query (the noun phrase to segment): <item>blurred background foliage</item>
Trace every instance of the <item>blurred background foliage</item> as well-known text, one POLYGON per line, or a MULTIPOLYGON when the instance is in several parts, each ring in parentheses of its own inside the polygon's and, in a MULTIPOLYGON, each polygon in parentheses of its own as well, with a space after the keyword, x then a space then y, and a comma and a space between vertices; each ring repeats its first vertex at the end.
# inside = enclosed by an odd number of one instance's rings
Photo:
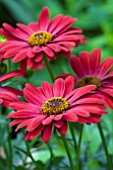
MULTIPOLYGON (((78 18, 78 19, 74 26, 82 28, 84 34, 86 38, 86 44, 79 46, 72 51, 72 55, 78 55, 80 51, 85 50, 91 52, 95 48, 102 48, 102 60, 108 56, 113 56, 113 0, 53 0, 40 0, 0 0, 0 27, 2 27, 2 23, 6 22, 14 26, 17 22, 27 24, 32 21, 37 21, 38 16, 44 6, 48 6, 50 11, 50 15, 51 19, 56 15, 60 13, 74 17, 78 18)), ((39 170, 66 170, 70 169, 68 160, 62 143, 59 136, 57 138, 53 136, 50 142, 54 156, 52 156, 49 151, 49 146, 41 142, 40 138, 38 136, 35 140, 28 143, 31 149, 32 155, 36 161, 35 164, 32 160, 27 152, 27 148, 23 139, 23 134, 19 133, 15 134, 14 129, 8 128, 9 120, 5 120, 6 112, 9 113, 11 109, 1 108, 2 113, 0 117, 0 170, 11 170, 7 167, 10 167, 10 159, 14 160, 13 161, 13 170, 27 170, 31 169, 36 170, 36 164, 38 164, 39 170), (53 159, 50 160, 51 155, 53 159)), ((98 130, 96 125, 85 125, 84 130, 82 143, 81 148, 81 165, 80 170, 107 170, 106 165, 107 167, 106 159, 101 140, 98 130)), ((38 86, 41 85, 42 81, 46 80, 51 82, 49 75, 45 67, 44 69, 35 71, 28 70, 28 74, 25 78, 21 77, 14 78, 13 80, 5 82, 4 85, 8 85, 16 87, 20 89, 25 86, 26 81, 38 86)), ((111 157, 113 160, 113 111, 109 110, 109 114, 102 117, 101 121, 111 157)), ((52 61, 51 63, 55 76, 59 75, 61 73, 67 73, 72 72, 68 63, 67 59, 58 57, 56 61, 52 61)), ((79 132, 80 128, 78 124, 74 124, 76 137, 78 140, 79 132)), ((73 142, 69 132, 67 136, 70 144, 70 148, 73 153, 73 142)), ((12 70, 16 69, 18 68, 18 64, 12 65, 12 70)))

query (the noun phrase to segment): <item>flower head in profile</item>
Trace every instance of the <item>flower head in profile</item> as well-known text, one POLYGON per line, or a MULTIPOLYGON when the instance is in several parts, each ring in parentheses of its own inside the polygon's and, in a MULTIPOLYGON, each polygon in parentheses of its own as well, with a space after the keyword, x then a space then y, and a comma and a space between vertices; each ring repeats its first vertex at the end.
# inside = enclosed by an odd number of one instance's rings
POLYGON ((27 26, 19 23, 17 24, 17 28, 14 28, 10 25, 6 23, 3 24, 3 28, 0 29, 0 33, 5 37, 6 37, 8 41, 0 44, 0 48, 4 51, 4 60, 14 57, 13 60, 14 63, 20 62, 23 60, 27 63, 28 67, 32 68, 41 67, 43 66, 42 57, 43 54, 47 56, 49 60, 52 60, 56 58, 56 53, 60 53, 68 57, 70 56, 70 49, 74 47, 79 44, 83 43, 84 39, 84 37, 80 28, 71 28, 72 24, 76 21, 76 18, 72 18, 69 16, 64 16, 61 14, 58 15, 50 21, 49 11, 47 7, 44 7, 38 19, 38 22, 32 22, 27 26))
MULTIPOLYGON (((90 55, 88 52, 80 52, 79 57, 74 56, 70 58, 70 64, 72 69, 76 75, 77 76, 74 76, 75 83, 74 88, 82 87, 88 85, 93 84, 97 86, 96 91, 96 92, 104 97, 104 103, 108 108, 113 109, 113 68, 112 70, 113 62, 113 57, 108 57, 101 62, 101 50, 99 49, 94 49, 90 55)), ((64 78, 68 76, 66 75, 61 75, 62 79, 64 76, 64 78)))
POLYGON ((23 91, 26 102, 18 101, 20 102, 14 102, 10 104, 10 107, 14 109, 16 111, 8 115, 8 118, 13 118, 14 120, 10 123, 10 127, 14 125, 19 124, 16 129, 16 131, 24 127, 26 127, 26 131, 25 138, 27 140, 31 140, 33 139, 41 133, 41 137, 44 142, 48 142, 50 139, 52 133, 52 129, 53 127, 57 129, 57 130, 61 135, 65 135, 67 132, 68 128, 67 121, 71 122, 92 123, 97 123, 99 122, 99 118, 101 115, 106 113, 106 112, 103 105, 102 98, 101 96, 96 94, 93 90, 94 90, 96 86, 95 85, 91 85, 76 89, 77 90, 71 90, 73 89, 74 81, 73 77, 69 76, 64 81, 61 77, 55 81, 53 86, 48 83, 49 82, 44 82, 42 83, 42 87, 34 87, 34 86, 30 84, 26 84, 26 85, 23 91))

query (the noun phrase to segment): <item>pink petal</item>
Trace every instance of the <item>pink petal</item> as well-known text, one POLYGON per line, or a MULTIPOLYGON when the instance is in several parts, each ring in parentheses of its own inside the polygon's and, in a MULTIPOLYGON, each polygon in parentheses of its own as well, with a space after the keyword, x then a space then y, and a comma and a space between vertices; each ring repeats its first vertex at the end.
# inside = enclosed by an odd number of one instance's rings
POLYGON ((78 58, 75 56, 74 56, 70 58, 70 64, 72 69, 75 73, 75 75, 76 73, 78 77, 81 77, 85 75, 82 65, 79 59, 80 58, 78 58))
POLYGON ((63 114, 59 114, 55 116, 54 119, 56 121, 58 121, 62 119, 63 114))
POLYGON ((73 95, 69 100, 68 99, 69 103, 73 103, 74 101, 85 94, 86 94, 92 90, 94 90, 96 87, 96 85, 89 85, 82 87, 78 88, 79 90, 74 94, 76 95, 73 95))
POLYGON ((72 122, 76 122, 78 120, 78 116, 77 118, 76 114, 73 113, 72 110, 68 110, 67 112, 63 114, 63 120, 69 121, 72 122))
POLYGON ((89 57, 90 61, 89 59, 90 64, 89 62, 90 66, 90 74, 95 74, 99 71, 98 70, 100 64, 101 54, 101 50, 99 49, 95 49, 95 51, 94 49, 90 55, 90 59, 89 57))
POLYGON ((28 49, 22 49, 21 52, 20 52, 14 57, 13 62, 15 63, 20 62, 20 61, 25 59, 26 57, 27 59, 27 51, 31 48, 26 48, 28 49))
POLYGON ((16 47, 18 48, 14 48, 10 50, 5 52, 4 55, 5 60, 6 59, 10 58, 14 56, 20 52, 22 48, 20 47, 16 47))
POLYGON ((53 115, 51 116, 50 116, 44 119, 42 122, 43 125, 47 125, 51 123, 54 118, 54 115, 53 115))
POLYGON ((16 70, 5 74, 0 77, 0 82, 2 82, 8 79, 18 76, 24 76, 24 75, 20 70, 16 70))
POLYGON ((61 128, 57 128, 57 130, 61 135, 65 135, 67 133, 68 129, 68 126, 66 121, 63 126, 61 128))
POLYGON ((60 121, 56 121, 55 120, 54 125, 56 128, 60 128, 64 125, 64 121, 62 120, 58 120, 60 121))
POLYGON ((51 34, 52 32, 56 27, 62 19, 64 17, 60 14, 58 15, 54 18, 52 20, 49 25, 49 26, 48 30, 51 34))
POLYGON ((34 59, 36 62, 40 62, 41 61, 43 56, 42 53, 38 53, 35 57, 35 59, 34 59))
POLYGON ((42 81, 42 89, 47 99, 54 97, 53 96, 53 92, 52 87, 49 83, 44 81, 43 83, 42 81))
POLYGON ((27 131, 30 132, 31 132, 37 128, 46 117, 47 116, 41 115, 39 116, 38 116, 35 118, 31 120, 31 121, 27 127, 27 131))
POLYGON ((31 35, 33 33, 32 29, 29 29, 31 28, 23 24, 17 23, 16 25, 23 31, 28 34, 31 35))
POLYGON ((49 43, 51 44, 47 44, 47 48, 48 47, 52 50, 56 52, 57 52, 61 51, 61 47, 57 44, 49 43))
POLYGON ((50 57, 54 57, 54 53, 50 48, 45 46, 44 48, 43 46, 43 51, 46 55, 50 57))
POLYGON ((45 127, 41 134, 41 138, 43 142, 48 142, 50 139, 52 132, 52 124, 46 126, 45 127))
POLYGON ((44 126, 43 125, 39 125, 34 131, 30 132, 26 132, 25 137, 26 140, 32 140, 39 135, 39 134, 44 128, 44 126))
POLYGON ((24 119, 15 119, 17 120, 13 120, 9 125, 10 127, 15 125, 24 121, 24 119))
POLYGON ((45 30, 46 31, 48 27, 49 23, 49 11, 47 7, 45 7, 43 8, 38 20, 40 28, 40 30, 45 30))
POLYGON ((14 112, 8 115, 7 118, 20 118, 18 119, 23 118, 28 119, 29 118, 33 118, 37 116, 37 113, 32 111, 27 110, 24 110, 20 111, 14 112))
POLYGON ((83 67, 84 72, 86 75, 90 74, 90 72, 89 68, 90 70, 89 65, 89 54, 86 52, 80 52, 79 56, 81 64, 82 64, 82 69, 83 67))
POLYGON ((113 65, 113 58, 109 58, 111 57, 107 58, 101 63, 99 72, 98 77, 101 77, 105 75, 113 65))
POLYGON ((29 119, 24 121, 20 124, 19 124, 15 130, 16 132, 20 129, 24 127, 29 125, 31 121, 31 119, 29 119))
POLYGON ((64 80, 60 78, 56 80, 55 81, 53 87, 54 98, 55 97, 62 97, 64 93, 65 88, 64 81, 64 80))
POLYGON ((70 90, 71 92, 74 86, 74 78, 72 76, 68 76, 64 81, 65 85, 65 89, 63 97, 64 96, 65 97, 68 93, 69 95, 70 90))

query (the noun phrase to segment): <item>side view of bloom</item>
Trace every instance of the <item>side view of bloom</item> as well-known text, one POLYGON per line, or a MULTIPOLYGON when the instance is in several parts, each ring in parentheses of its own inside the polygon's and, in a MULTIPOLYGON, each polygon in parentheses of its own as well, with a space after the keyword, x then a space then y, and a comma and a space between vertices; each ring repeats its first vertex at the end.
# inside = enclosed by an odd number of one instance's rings
POLYGON ((84 35, 82 34, 82 30, 79 28, 71 28, 72 24, 76 21, 77 18, 72 18, 69 16, 64 16, 61 14, 58 15, 50 21, 49 11, 47 7, 44 7, 38 19, 38 22, 32 22, 27 26, 19 23, 17 24, 17 28, 14 28, 10 25, 6 23, 3 24, 3 28, 0 29, 0 34, 2 34, 6 39, 7 37, 7 41, 5 42, 0 43, 0 47, 3 52, 4 52, 4 56, 3 60, 6 60, 14 56, 13 61, 15 63, 24 61, 28 67, 32 68, 33 69, 39 67, 43 67, 43 54, 47 56, 49 60, 52 60, 56 58, 56 53, 59 53, 65 56, 69 57, 70 55, 70 49, 74 47, 79 44, 83 43, 84 39, 84 35))
POLYGON ((14 102, 10 104, 10 107, 16 111, 12 113, 7 116, 7 118, 11 118, 15 119, 10 123, 10 127, 14 125, 19 124, 16 129, 16 131, 24 127, 26 127, 26 131, 25 138, 27 140, 31 140, 33 139, 41 133, 41 137, 44 142, 48 142, 50 139, 52 133, 52 129, 53 127, 57 129, 57 130, 61 135, 65 135, 67 133, 68 127, 67 122, 74 122, 87 123, 89 124, 94 123, 98 123, 100 120, 100 116, 107 113, 104 109, 102 98, 102 97, 94 92, 94 90, 96 87, 95 85, 91 85, 72 90, 74 85, 74 81, 73 77, 69 76, 64 81, 61 77, 55 81, 53 86, 48 83, 49 82, 44 82, 42 83, 42 87, 34 87, 34 86, 30 84, 26 84, 26 85, 23 91, 24 97, 26 100, 26 102, 20 101, 14 102))
MULTIPOLYGON (((96 92, 104 97, 104 103, 108 108, 113 109, 113 71, 112 67, 113 65, 113 57, 108 57, 103 61, 101 63, 101 50, 99 49, 94 49, 90 55, 88 52, 80 52, 79 57, 73 56, 70 59, 70 64, 72 69, 76 75, 72 77, 74 77, 74 88, 82 87, 84 86, 93 84, 97 86, 96 91, 96 92)), ((66 77, 70 75, 66 74, 63 75, 63 74, 58 77, 66 78, 66 77)))

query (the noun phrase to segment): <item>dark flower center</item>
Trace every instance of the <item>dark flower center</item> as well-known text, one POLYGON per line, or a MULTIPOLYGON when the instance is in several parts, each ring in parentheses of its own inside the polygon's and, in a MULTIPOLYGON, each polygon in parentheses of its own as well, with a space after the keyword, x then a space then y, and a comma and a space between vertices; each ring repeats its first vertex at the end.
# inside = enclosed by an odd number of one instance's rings
POLYGON ((46 114, 50 116, 51 115, 55 115, 63 113, 63 111, 65 111, 69 106, 68 102, 65 98, 59 97, 53 97, 55 98, 51 98, 46 101, 45 102, 42 106, 41 110, 42 108, 42 113, 45 115, 46 114))
POLYGON ((40 31, 33 33, 29 38, 27 41, 31 46, 44 46, 52 41, 52 35, 49 33, 45 31, 40 31))
POLYGON ((88 85, 89 85, 93 84, 97 86, 97 88, 101 87, 102 86, 101 82, 97 77, 93 76, 86 76, 82 78, 78 80, 78 81, 75 86, 76 88, 81 87, 88 85))

